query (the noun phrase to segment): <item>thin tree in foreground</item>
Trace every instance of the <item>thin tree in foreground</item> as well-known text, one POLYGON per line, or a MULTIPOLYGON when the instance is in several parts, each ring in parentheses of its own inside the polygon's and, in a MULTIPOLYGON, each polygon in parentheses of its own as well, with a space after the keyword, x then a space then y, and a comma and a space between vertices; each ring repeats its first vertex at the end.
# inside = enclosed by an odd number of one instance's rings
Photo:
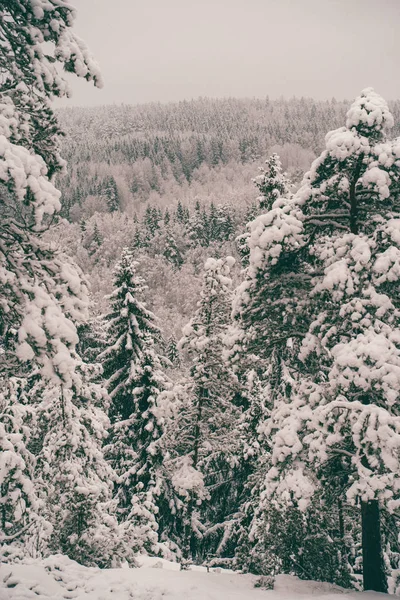
POLYGON ((238 411, 233 402, 237 380, 222 358, 224 343, 223 339, 230 319, 231 285, 230 270, 235 261, 231 256, 225 259, 208 259, 205 264, 203 286, 195 315, 188 325, 184 327, 179 347, 186 350, 192 361, 189 377, 180 388, 181 408, 177 417, 175 434, 179 468, 175 474, 175 481, 181 481, 181 490, 185 491, 184 502, 183 550, 186 558, 203 556, 209 551, 220 553, 223 549, 221 543, 225 538, 225 532, 230 526, 230 498, 234 488, 232 477, 232 470, 234 466, 235 442, 233 438, 233 429, 238 411), (211 501, 202 503, 207 496, 211 501), (215 543, 213 537, 220 541, 215 543))

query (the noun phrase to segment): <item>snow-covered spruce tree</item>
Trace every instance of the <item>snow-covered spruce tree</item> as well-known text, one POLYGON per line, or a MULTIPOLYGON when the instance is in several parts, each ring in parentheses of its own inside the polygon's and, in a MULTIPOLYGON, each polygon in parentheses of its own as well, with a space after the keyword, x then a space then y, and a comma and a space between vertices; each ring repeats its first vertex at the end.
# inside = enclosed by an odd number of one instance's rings
POLYGON ((100 356, 111 401, 110 408, 111 429, 109 442, 106 449, 107 456, 118 477, 116 492, 119 519, 131 532, 133 546, 137 551, 144 550, 154 553, 158 551, 157 539, 158 521, 162 521, 165 510, 168 506, 168 488, 163 469, 163 450, 161 442, 163 431, 162 419, 157 416, 157 397, 166 388, 168 381, 162 370, 160 359, 155 348, 155 339, 161 334, 155 323, 155 317, 145 306, 142 299, 145 287, 143 279, 136 274, 136 263, 130 250, 126 247, 115 269, 114 290, 110 296, 110 312, 105 316, 108 339, 107 347, 100 356))
POLYGON ((39 0, 35 3, 28 0, 3 0, 1 9, 0 38, 2 49, 0 96, 3 134, 13 144, 23 147, 42 157, 46 164, 50 176, 65 164, 59 153, 59 138, 60 130, 50 103, 53 97, 61 97, 69 95, 69 88, 62 74, 62 69, 94 82, 98 87, 102 85, 99 69, 82 40, 72 32, 72 27, 76 14, 75 8, 66 1, 61 3, 53 0, 39 0))
MULTIPOLYGON (((87 317, 87 290, 80 273, 67 259, 42 242, 41 236, 60 209, 60 195, 51 182, 52 175, 63 168, 64 163, 59 154, 59 128, 50 104, 53 97, 62 97, 70 92, 61 70, 65 70, 101 85, 99 73, 83 42, 71 32, 75 11, 67 2, 18 0, 2 2, 0 36, 2 50, 0 96, 0 200, 2 215, 0 227, 0 324, 4 350, 3 373, 6 378, 12 373, 28 375, 43 390, 54 393, 54 408, 46 435, 48 439, 55 439, 54 432, 64 421, 62 414, 65 407, 59 396, 75 400, 84 398, 90 412, 90 405, 82 378, 77 369, 81 362, 76 350, 78 340, 76 325, 87 317)), ((38 497, 37 481, 45 474, 44 461, 41 455, 30 486, 38 497)), ((88 417, 75 412, 71 424, 78 429, 84 426, 82 419, 89 421, 88 417)), ((33 426, 37 421, 37 406, 33 405, 28 412, 33 426)), ((97 414, 90 425, 95 439, 97 414)), ((95 497, 94 487, 88 486, 84 493, 95 497)), ((65 530, 54 531, 53 536, 69 535, 65 530)), ((26 392, 28 399, 33 388, 29 380, 26 392)), ((87 534, 88 528, 81 527, 82 538, 87 534)), ((85 541, 90 547, 95 535, 85 541)), ((15 411, 20 415, 24 412, 16 405, 15 411)), ((56 470, 60 466, 55 462, 50 466, 56 470)), ((21 461, 26 459, 21 446, 21 461)), ((82 554, 90 561, 89 551, 82 554)), ((32 476, 32 470, 26 470, 24 474, 32 476)), ((46 489, 42 497, 50 498, 46 489)), ((58 490, 67 493, 62 485, 58 490)), ((43 445, 47 451, 52 445, 43 445)))
MULTIPOLYGON (((59 129, 50 104, 52 98, 68 95, 68 87, 60 71, 64 69, 101 85, 98 69, 83 42, 71 32, 75 11, 67 2, 40 1, 19 0, 2 2, 1 11, 0 38, 2 49, 0 96, 0 201, 2 215, 0 231, 1 306, 0 311, 0 327, 6 353, 5 362, 14 373, 18 367, 12 329, 19 329, 19 338, 18 359, 25 360, 37 356, 47 373, 52 370, 58 372, 61 354, 74 344, 74 335, 62 315, 62 303, 68 299, 53 293, 55 278, 68 279, 68 265, 40 241, 40 234, 50 220, 60 209, 60 194, 50 182, 50 177, 65 165, 59 154, 59 129), (59 324, 57 332, 53 325, 57 319, 59 324), (32 324, 37 319, 37 327, 32 324)), ((67 293, 75 295, 74 285, 67 293)))
MULTIPOLYGON (((259 168, 260 173, 253 181, 257 188, 260 194, 257 198, 255 203, 251 206, 248 212, 248 221, 252 221, 259 215, 270 211, 275 201, 279 198, 283 198, 288 196, 290 191, 290 181, 282 172, 282 166, 279 156, 274 152, 266 161, 266 166, 259 168)), ((244 266, 247 266, 249 257, 249 240, 250 232, 248 223, 247 231, 236 238, 236 245, 244 266)))
POLYGON ((260 195, 257 200, 260 211, 266 212, 270 210, 273 204, 278 198, 287 196, 290 189, 290 181, 282 172, 282 165, 279 157, 275 152, 266 160, 265 167, 259 167, 260 173, 254 180, 254 182, 260 193, 260 195))
MULTIPOLYGON (((342 556, 342 540, 339 529, 338 507, 325 496, 327 510, 323 508, 320 495, 316 494, 307 510, 301 511, 295 502, 277 506, 265 496, 265 475, 271 467, 271 457, 270 436, 265 431, 274 404, 286 404, 297 385, 296 379, 283 360, 279 361, 271 355, 267 371, 262 373, 262 379, 258 378, 255 372, 248 372, 244 387, 244 395, 247 407, 240 420, 236 434, 241 441, 238 467, 235 474, 237 485, 241 491, 236 536, 237 541, 235 552, 236 564, 243 570, 265 575, 282 572, 295 574, 302 578, 309 578, 324 581, 328 579, 346 587, 350 584, 349 568, 342 556)), ((279 346, 275 352, 279 357, 280 351, 279 346)))
POLYGON ((177 347, 177 341, 174 335, 171 335, 167 341, 166 356, 173 366, 178 366, 179 368, 181 360, 180 353, 177 347))
POLYGON ((120 202, 117 185, 113 176, 109 176, 106 181, 100 194, 105 197, 109 211, 110 212, 114 212, 120 209, 120 202))
POLYGON ((232 507, 235 503, 235 486, 232 480, 232 472, 235 466, 235 451, 236 441, 233 437, 233 428, 239 412, 233 402, 237 381, 231 370, 222 360, 223 340, 230 319, 231 287, 230 270, 235 261, 231 256, 225 259, 210 259, 206 260, 203 286, 196 313, 190 323, 184 327, 179 347, 187 351, 192 360, 189 378, 180 388, 183 396, 182 405, 176 420, 174 434, 179 450, 176 454, 181 471, 177 471, 174 479, 187 492, 184 499, 184 554, 188 557, 204 558, 207 553, 223 554, 233 523, 231 516, 232 507), (198 508, 207 495, 210 499, 198 508), (189 480, 195 481, 192 489, 189 480), (202 480, 205 484, 206 490, 202 487, 202 480), (187 480, 187 488, 182 482, 187 480))
MULTIPOLYGON (((400 344, 398 281, 400 274, 400 211, 399 200, 400 142, 386 140, 386 132, 394 123, 385 101, 368 87, 356 100, 347 114, 346 126, 327 134, 325 151, 313 164, 301 188, 278 221, 275 208, 255 223, 251 244, 250 269, 262 266, 266 276, 272 266, 299 261, 296 272, 310 277, 311 291, 307 311, 301 305, 293 327, 296 334, 302 311, 307 334, 303 338, 300 356, 303 381, 291 395, 289 403, 276 403, 266 431, 272 438, 272 467, 267 475, 266 495, 297 502, 304 509, 316 490, 336 491, 337 497, 361 507, 364 588, 386 592, 386 578, 383 566, 380 525, 380 510, 395 511, 399 503, 400 478, 398 443, 400 425, 397 402, 400 389, 400 344)), ((277 317, 278 331, 290 321, 296 311, 290 299, 288 315, 284 310, 277 317)), ((251 285, 242 291, 251 294, 251 285)))
POLYGON ((113 485, 115 474, 103 455, 102 446, 108 430, 108 420, 104 412, 105 390, 101 385, 92 383, 85 372, 86 366, 80 365, 82 382, 78 392, 58 386, 47 385, 43 389, 43 381, 39 381, 30 391, 30 395, 40 399, 35 408, 37 431, 34 445, 37 456, 36 485, 39 494, 45 505, 44 514, 53 527, 48 543, 48 550, 53 553, 61 553, 87 566, 112 567, 126 560, 134 565, 133 552, 128 534, 118 523, 116 516, 116 503, 113 499, 113 485))
POLYGON ((254 369, 246 372, 242 386, 241 396, 245 407, 238 421, 235 433, 239 441, 238 462, 235 475, 236 483, 239 491, 238 504, 238 515, 235 534, 236 541, 235 556, 236 566, 245 572, 264 574, 269 572, 264 563, 269 559, 268 554, 258 548, 255 540, 250 537, 255 513, 258 506, 261 486, 265 477, 266 465, 270 454, 267 440, 260 433, 260 428, 268 417, 270 410, 271 395, 267 377, 267 382, 260 379, 254 369))
POLYGON ((32 408, 23 400, 25 381, 20 378, 0 379, 1 388, 0 395, 0 562, 14 560, 21 555, 25 555, 25 547, 29 542, 31 546, 29 554, 34 556, 37 548, 39 556, 42 544, 51 531, 51 525, 41 517, 43 507, 33 483, 36 463, 34 455, 29 451, 29 443, 31 435, 31 429, 27 424, 32 414, 32 408))
POLYGON ((188 229, 188 236, 191 242, 191 245, 194 246, 200 245, 206 247, 209 243, 209 224, 206 213, 204 207, 201 206, 198 200, 195 205, 195 209, 187 225, 188 229))

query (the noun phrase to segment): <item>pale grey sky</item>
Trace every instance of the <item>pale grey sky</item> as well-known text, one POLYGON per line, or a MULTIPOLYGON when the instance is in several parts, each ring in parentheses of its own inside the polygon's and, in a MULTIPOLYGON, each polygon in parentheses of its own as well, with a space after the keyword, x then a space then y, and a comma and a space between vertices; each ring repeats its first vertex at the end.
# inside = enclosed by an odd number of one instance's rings
POLYGON ((73 82, 74 97, 65 104, 85 104, 134 103, 152 101, 173 101, 203 96, 218 97, 309 96, 320 99, 335 97, 351 99, 365 87, 371 86, 387 99, 400 98, 399 60, 400 56, 400 0, 73 0, 78 12, 75 31, 85 39, 101 66, 105 84, 103 90, 96 90, 83 82, 73 82))

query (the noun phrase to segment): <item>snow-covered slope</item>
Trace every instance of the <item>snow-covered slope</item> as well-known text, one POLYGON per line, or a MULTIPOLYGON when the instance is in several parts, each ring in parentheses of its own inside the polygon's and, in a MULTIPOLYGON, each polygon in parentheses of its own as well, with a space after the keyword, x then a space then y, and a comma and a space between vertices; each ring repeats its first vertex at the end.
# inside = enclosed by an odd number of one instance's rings
POLYGON ((39 562, 15 565, 1 565, 0 570, 0 600, 62 600, 66 599, 89 600, 278 600, 303 600, 309 597, 316 599, 333 600, 340 594, 342 599, 376 600, 384 598, 382 594, 349 592, 329 584, 302 581, 290 576, 278 576, 274 590, 270 591, 254 588, 255 577, 222 570, 215 570, 209 573, 202 567, 195 567, 189 571, 179 571, 179 565, 163 560, 148 558, 141 558, 141 569, 118 569, 102 570, 83 567, 63 556, 58 555, 39 562))

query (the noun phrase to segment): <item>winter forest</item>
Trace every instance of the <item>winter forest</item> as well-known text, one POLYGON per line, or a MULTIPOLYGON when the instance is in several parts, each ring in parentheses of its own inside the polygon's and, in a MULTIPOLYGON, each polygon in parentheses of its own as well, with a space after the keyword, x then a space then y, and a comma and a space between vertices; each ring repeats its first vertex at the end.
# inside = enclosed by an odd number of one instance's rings
MULTIPOLYGON (((0 12, 0 598, 162 598, 121 587, 102 596, 82 587, 87 574, 113 572, 117 582, 142 570, 143 563, 178 571, 175 577, 235 577, 249 586, 240 594, 232 589, 209 598, 263 598, 289 576, 309 582, 326 582, 331 594, 367 590, 400 594, 400 136, 400 101, 386 101, 370 86, 352 100, 202 98, 178 102, 88 107, 56 107, 53 100, 69 96, 66 72, 102 88, 101 71, 85 44, 74 32, 75 11, 67 0, 2 0, 0 12), (46 587, 45 576, 65 594, 46 587)), ((168 598, 206 598, 181 592, 168 598)))

